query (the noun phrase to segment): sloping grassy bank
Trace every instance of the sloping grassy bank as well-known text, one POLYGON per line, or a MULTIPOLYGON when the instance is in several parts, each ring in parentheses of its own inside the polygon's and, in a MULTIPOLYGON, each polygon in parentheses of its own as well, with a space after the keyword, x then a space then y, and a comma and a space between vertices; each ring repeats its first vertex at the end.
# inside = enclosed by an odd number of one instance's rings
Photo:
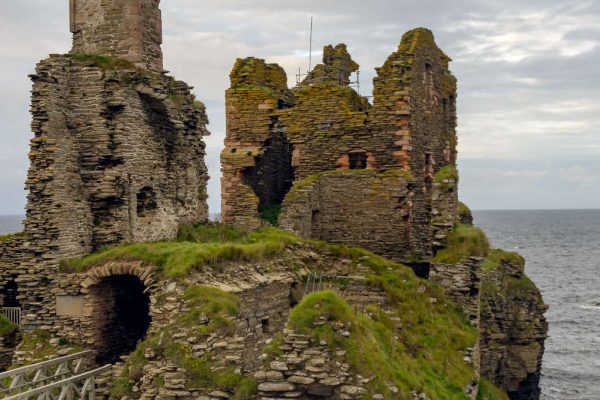
POLYGON ((295 331, 312 336, 315 344, 324 339, 332 349, 343 349, 353 372, 365 376, 375 376, 368 385, 371 394, 380 393, 387 399, 400 399, 411 398, 414 391, 425 393, 430 399, 468 399, 463 390, 474 380, 474 368, 463 360, 465 350, 474 345, 477 335, 473 328, 466 324, 458 312, 434 289, 427 287, 418 291, 399 280, 386 287, 395 303, 395 312, 391 314, 375 305, 369 306, 365 313, 358 313, 339 296, 332 291, 316 292, 309 295, 290 313, 288 326, 295 331), (335 324, 325 322, 342 323, 349 327, 350 335, 344 336, 333 328, 335 324), (428 296, 436 296, 437 302, 432 304, 428 296), (397 387, 398 393, 393 393, 389 387, 397 387))

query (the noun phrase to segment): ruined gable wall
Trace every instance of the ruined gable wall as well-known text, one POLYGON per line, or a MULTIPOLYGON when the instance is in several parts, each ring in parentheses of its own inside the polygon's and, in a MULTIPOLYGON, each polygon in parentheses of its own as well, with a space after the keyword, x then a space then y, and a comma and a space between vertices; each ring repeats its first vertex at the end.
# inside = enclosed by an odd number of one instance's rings
POLYGON ((352 88, 333 82, 322 82, 309 85, 301 85, 293 90, 296 102, 294 107, 281 111, 281 120, 294 151, 293 163, 296 181, 301 180, 315 173, 343 168, 348 168, 348 160, 343 158, 352 150, 364 150, 371 154, 370 167, 374 164, 377 144, 367 128, 367 104, 352 88))
POLYGON ((74 34, 73 53, 99 54, 118 57, 134 63, 138 66, 156 71, 162 70, 163 59, 161 50, 162 38, 162 28, 161 13, 159 7, 160 0, 70 0, 71 14, 71 30, 74 34))

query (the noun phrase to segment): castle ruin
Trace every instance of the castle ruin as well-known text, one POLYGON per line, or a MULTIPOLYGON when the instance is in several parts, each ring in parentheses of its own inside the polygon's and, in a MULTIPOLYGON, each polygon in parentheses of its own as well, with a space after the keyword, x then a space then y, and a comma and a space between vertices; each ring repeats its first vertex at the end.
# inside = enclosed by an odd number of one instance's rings
POLYGON ((222 151, 222 210, 224 223, 236 226, 257 227, 262 225, 261 214, 282 206, 279 225, 305 237, 362 247, 398 261, 428 260, 432 253, 432 243, 439 243, 445 229, 449 229, 457 222, 456 133, 456 80, 448 69, 449 58, 436 46, 432 33, 425 29, 416 29, 405 34, 398 48, 377 71, 372 102, 358 94, 350 85, 350 75, 359 69, 343 44, 324 47, 323 64, 317 65, 297 87, 288 90, 286 73, 278 66, 256 58, 238 59, 231 73, 231 87, 226 93, 227 116, 226 148, 222 151))
MULTIPOLYGON (((459 215, 456 163, 456 80, 448 69, 450 60, 436 45, 431 31, 421 28, 405 33, 398 48, 377 71, 372 99, 360 95, 352 88, 352 75, 359 67, 342 44, 324 47, 323 60, 295 88, 288 88, 286 73, 278 66, 253 57, 236 60, 226 94, 227 134, 221 156, 223 224, 242 228, 241 237, 256 228, 275 225, 300 235, 288 240, 280 230, 271 237, 231 243, 213 242, 193 231, 208 219, 204 136, 208 135, 206 110, 186 83, 173 79, 163 69, 160 0, 70 0, 71 52, 41 61, 33 74, 31 164, 26 183, 28 198, 24 233, 0 239, 0 285, 2 306, 21 310, 18 332, 0 338, 0 369, 84 348, 94 350, 93 365, 112 364, 97 398, 180 399, 224 400, 236 398, 361 399, 427 398, 425 384, 397 388, 390 377, 365 376, 351 368, 350 355, 338 346, 291 330, 288 319, 304 297, 329 288, 357 317, 383 320, 393 348, 421 362, 428 379, 458 399, 475 399, 481 373, 510 393, 513 400, 536 399, 546 325, 543 304, 536 287, 526 286, 522 260, 502 254, 496 256, 497 269, 483 273, 484 254, 467 254, 450 261, 435 260, 459 221, 470 223, 468 215, 459 215), (443 353, 463 375, 446 383, 446 368, 430 368, 431 349, 408 337, 409 349, 399 338, 425 326, 432 346, 450 341, 443 353), (169 274, 157 254, 181 245, 199 253, 222 245, 226 251, 197 258, 184 272, 169 274), (434 324, 436 320, 463 338, 461 343, 434 324), (71 259, 90 261, 83 269, 69 269, 71 259), (249 384, 247 397, 236 397, 242 383, 249 384), (227 314, 213 304, 224 299, 229 306, 227 314), (518 285, 519 293, 508 293, 511 285, 518 285), (363 247, 371 252, 339 245, 363 247), (403 308, 410 300, 415 309, 403 308)), ((351 323, 321 318, 318 323, 346 340, 353 335, 351 323)))

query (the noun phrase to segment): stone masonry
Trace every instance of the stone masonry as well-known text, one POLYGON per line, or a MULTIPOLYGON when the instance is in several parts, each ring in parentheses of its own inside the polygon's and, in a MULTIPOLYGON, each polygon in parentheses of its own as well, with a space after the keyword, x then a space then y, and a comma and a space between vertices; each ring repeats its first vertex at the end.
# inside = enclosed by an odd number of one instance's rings
MULTIPOLYGON (((434 194, 433 176, 442 168, 455 166, 456 156, 455 79, 448 70, 449 59, 435 44, 432 33, 425 29, 416 29, 405 34, 398 49, 378 71, 375 79, 373 105, 350 86, 351 74, 359 69, 343 44, 325 47, 323 60, 296 88, 288 89, 285 72, 278 66, 255 58, 238 59, 231 73, 231 86, 226 95, 227 111, 227 134, 222 155, 222 208, 224 224, 254 228, 262 225, 261 215, 264 210, 284 204, 279 220, 282 227, 312 238, 362 246, 396 260, 428 259, 432 251, 432 198, 443 202, 449 196, 451 205, 456 203, 457 191, 434 194), (328 176, 331 172, 346 172, 338 177, 328 176), (403 176, 393 183, 391 176, 403 176)), ((446 210, 452 220, 458 211, 446 210)))
POLYGON ((162 21, 159 6, 160 0, 69 0, 70 8, 70 27, 74 37, 72 53, 98 54, 115 56, 135 64, 138 67, 158 72, 162 71, 163 61, 161 48, 162 40, 162 21))

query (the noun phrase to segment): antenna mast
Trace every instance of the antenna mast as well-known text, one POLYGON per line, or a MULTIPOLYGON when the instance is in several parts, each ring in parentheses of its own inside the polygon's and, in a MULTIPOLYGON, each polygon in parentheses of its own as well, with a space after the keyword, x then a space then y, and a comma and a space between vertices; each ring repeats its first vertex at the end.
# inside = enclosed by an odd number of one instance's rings
POLYGON ((313 16, 311 16, 310 35, 309 57, 309 66, 307 74, 309 75, 311 71, 312 67, 312 49, 313 29, 313 16))

